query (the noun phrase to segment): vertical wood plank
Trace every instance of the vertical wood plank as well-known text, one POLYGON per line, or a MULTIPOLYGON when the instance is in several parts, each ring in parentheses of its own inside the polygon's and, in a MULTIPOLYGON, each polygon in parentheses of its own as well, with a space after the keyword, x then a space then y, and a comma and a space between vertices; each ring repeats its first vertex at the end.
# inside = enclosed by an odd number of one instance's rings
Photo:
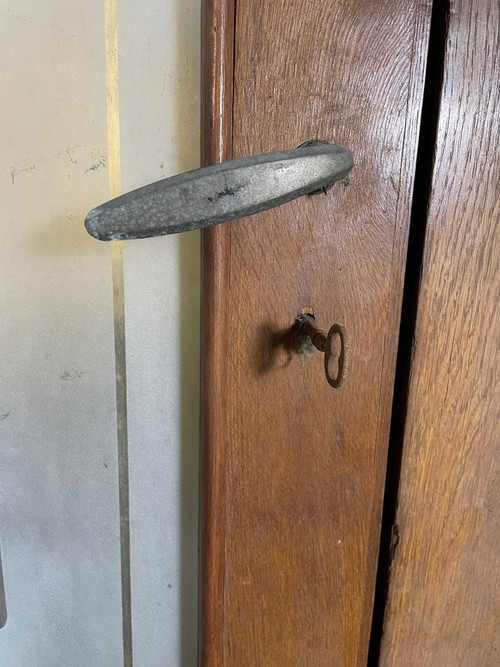
MULTIPOLYGON (((408 2, 272 2, 241 0, 237 3, 232 126, 232 155, 237 156, 291 147, 314 137, 349 145, 357 162, 350 185, 338 185, 326 196, 308 198, 210 232, 204 248, 204 426, 202 482, 202 664, 235 665, 365 664, 370 626, 399 316, 431 3, 408 2), (352 363, 349 378, 339 392, 327 386, 319 354, 306 358, 291 354, 279 343, 304 305, 313 307, 323 327, 340 320, 351 334, 352 363)), ((211 54, 205 81, 221 81, 222 52, 226 54, 226 85, 231 85, 228 68, 232 52, 223 41, 213 48, 213 21, 205 21, 206 51, 211 54)), ((224 123, 216 133, 208 126, 208 152, 214 160, 222 157, 221 138, 230 131, 224 123)), ((211 111, 227 114, 229 105, 205 88, 211 111)))
POLYGON ((493 0, 459 0, 451 2, 439 125, 419 301, 397 519, 399 538, 394 558, 381 655, 382 665, 498 665, 500 646, 500 442, 499 433, 500 411, 500 319, 498 305, 500 301, 500 166, 499 159, 500 50, 499 5, 493 0))
MULTIPOLYGON (((207 667, 223 664, 223 599, 225 552, 224 528, 225 524, 225 486, 227 439, 227 382, 228 368, 226 362, 228 334, 227 312, 229 289, 229 255, 230 227, 219 226, 202 231, 201 395, 200 493, 199 532, 199 637, 198 662, 207 667)), ((201 161, 203 165, 219 162, 232 156, 233 51, 234 47, 234 0, 208 0, 202 3, 201 26, 201 161)))
POLYGON ((350 186, 340 185, 325 197, 304 199, 231 226, 229 382, 229 442, 226 481, 226 517, 224 665, 365 664, 370 625, 397 336, 396 314, 400 305, 414 157, 430 7, 406 2, 347 3, 329 2, 290 3, 243 0, 237 4, 233 147, 235 157, 296 145, 313 137, 345 144, 353 150, 356 163, 350 186), (346 327, 352 342, 352 364, 348 380, 338 392, 326 384, 319 355, 304 360, 272 345, 305 305, 313 307, 324 328, 340 320, 346 327))

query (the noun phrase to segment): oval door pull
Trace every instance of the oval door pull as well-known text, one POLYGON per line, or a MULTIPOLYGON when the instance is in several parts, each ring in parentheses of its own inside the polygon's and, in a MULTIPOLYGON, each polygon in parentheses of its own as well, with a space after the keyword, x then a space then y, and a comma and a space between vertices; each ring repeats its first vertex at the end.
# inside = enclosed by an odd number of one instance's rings
POLYGON ((347 372, 349 360, 349 352, 347 335, 344 327, 339 324, 332 325, 327 333, 318 326, 313 313, 308 309, 303 309, 302 315, 298 319, 299 326, 307 335, 316 349, 324 353, 324 366, 326 378, 329 384, 334 388, 340 387, 344 380, 347 372), (340 342, 340 351, 335 350, 337 336, 340 342))
POLYGON ((290 201, 302 195, 325 191, 337 181, 345 178, 353 166, 353 154, 345 147, 313 139, 294 149, 237 159, 194 170, 150 184, 109 201, 92 210, 86 217, 85 226, 90 235, 104 241, 135 239, 177 233, 210 226, 254 214, 290 201))

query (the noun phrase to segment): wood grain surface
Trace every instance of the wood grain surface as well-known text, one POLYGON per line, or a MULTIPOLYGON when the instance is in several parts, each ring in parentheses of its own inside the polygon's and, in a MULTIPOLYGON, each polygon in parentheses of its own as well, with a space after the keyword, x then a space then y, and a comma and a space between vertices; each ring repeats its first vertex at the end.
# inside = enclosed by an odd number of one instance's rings
POLYGON ((500 204, 500 124, 499 120, 500 94, 500 9, 497 0, 462 0, 451 2, 437 145, 419 302, 397 518, 399 539, 393 564, 381 658, 381 665, 450 665, 492 667, 500 664, 500 204))
MULTIPOLYGON (((231 153, 234 157, 293 147, 308 139, 319 138, 346 145, 354 152, 356 165, 349 183, 338 184, 325 196, 307 197, 268 212, 228 225, 223 233, 222 255, 217 255, 217 229, 205 235, 204 316, 202 552, 201 661, 203 665, 365 665, 371 619, 399 319, 430 14, 430 2, 319 0, 300 1, 238 0, 235 21, 232 140, 224 122, 206 145, 205 158, 215 161, 231 153), (287 333, 305 305, 313 308, 322 329, 340 321, 349 334, 351 363, 348 378, 339 390, 332 389, 324 377, 321 353, 301 357, 290 348, 287 333)), ((232 53, 221 43, 209 53, 205 75, 220 87, 211 98, 212 112, 226 114, 229 108, 220 106, 221 94, 228 101, 229 76, 217 74, 222 51, 227 55, 223 71, 227 73, 232 53)), ((212 30, 217 8, 227 17, 231 3, 218 2, 205 18, 204 33, 212 30)))
MULTIPOLYGON (((227 312, 229 288, 230 225, 220 225, 202 232, 201 394, 201 414, 199 546, 199 579, 198 662, 203 665, 220 664, 223 648, 223 601, 225 536, 225 486, 228 425, 227 411, 228 368, 226 361, 228 338, 227 312)), ((201 95, 201 161, 204 166, 232 158, 232 126, 234 23, 234 0, 207 0, 201 4, 201 46, 202 68, 201 95)))

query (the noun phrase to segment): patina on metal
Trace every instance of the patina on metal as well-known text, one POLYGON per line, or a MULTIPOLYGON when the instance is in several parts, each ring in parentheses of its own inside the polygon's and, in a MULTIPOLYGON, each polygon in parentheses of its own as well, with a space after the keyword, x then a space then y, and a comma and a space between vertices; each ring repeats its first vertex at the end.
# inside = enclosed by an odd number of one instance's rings
POLYGON ((349 364, 349 347, 347 334, 344 326, 340 324, 333 324, 327 333, 317 325, 313 310, 310 308, 303 308, 300 316, 295 319, 298 326, 299 339, 301 343, 301 352, 309 354, 311 349, 304 346, 301 335, 305 334, 312 346, 324 354, 324 367, 326 379, 331 387, 336 388, 341 387, 347 373, 349 364), (337 336, 340 342, 340 352, 336 354, 334 342, 337 336))
POLYGON ((95 208, 86 216, 85 225, 90 235, 104 241, 135 239, 177 233, 206 227, 247 216, 281 205, 303 195, 325 191, 337 181, 345 178, 353 166, 353 154, 345 147, 313 139, 294 149, 232 160, 167 178, 122 195, 95 208))

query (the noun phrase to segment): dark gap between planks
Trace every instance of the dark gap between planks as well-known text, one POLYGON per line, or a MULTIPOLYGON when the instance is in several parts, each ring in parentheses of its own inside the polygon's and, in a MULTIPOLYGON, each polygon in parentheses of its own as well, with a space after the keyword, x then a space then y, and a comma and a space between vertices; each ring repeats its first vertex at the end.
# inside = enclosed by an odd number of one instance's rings
POLYGON ((376 667, 379 663, 384 627, 384 619, 393 558, 400 537, 397 522, 397 507, 410 376, 411 372, 420 280, 425 240, 427 215, 430 198, 434 160, 438 129, 440 103, 444 69, 446 41, 450 8, 450 0, 434 0, 432 12, 421 121, 416 167, 405 276, 392 414, 380 539, 379 557, 368 658, 368 667, 376 667))

